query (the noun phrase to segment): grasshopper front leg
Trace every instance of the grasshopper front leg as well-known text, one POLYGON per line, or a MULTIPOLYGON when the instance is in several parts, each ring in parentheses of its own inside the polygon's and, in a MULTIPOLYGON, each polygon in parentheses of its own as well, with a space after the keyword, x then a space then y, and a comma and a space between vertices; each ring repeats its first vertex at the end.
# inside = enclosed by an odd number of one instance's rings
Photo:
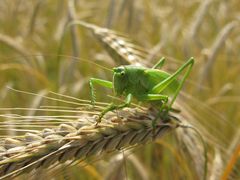
POLYGON ((102 118, 107 112, 115 110, 125 108, 123 107, 127 107, 131 104, 132 98, 132 94, 128 94, 126 98, 124 103, 119 105, 116 105, 112 103, 105 109, 102 111, 97 121, 97 124, 100 123, 102 118))
MULTIPOLYGON (((97 84, 108 88, 113 89, 113 83, 109 81, 103 80, 101 79, 91 78, 89 83, 90 87, 91 101, 94 106, 95 104, 95 100, 96 102, 95 97, 94 84, 97 84)), ((111 104, 103 110, 99 116, 99 119, 98 117, 96 125, 101 122, 101 120, 106 113, 110 111, 116 110, 117 109, 121 109, 130 105, 132 98, 132 94, 128 94, 128 96, 126 98, 125 103, 119 105, 111 104)))
POLYGON ((89 82, 90 88, 91 102, 94 107, 96 101, 96 97, 95 93, 94 84, 97 84, 103 86, 107 88, 113 89, 113 83, 110 81, 108 81, 100 79, 94 78, 90 78, 89 82))
MULTIPOLYGON (((89 82, 90 88, 91 102, 93 106, 95 106, 96 98, 94 86, 94 84, 97 84, 103 86, 107 88, 113 89, 113 83, 109 81, 104 80, 95 78, 91 78, 89 82)), ((104 115, 105 114, 109 111, 111 111, 111 109, 109 108, 110 110, 107 111, 108 108, 106 109, 102 112, 97 120, 96 126, 100 121, 101 123, 101 119, 104 115)))

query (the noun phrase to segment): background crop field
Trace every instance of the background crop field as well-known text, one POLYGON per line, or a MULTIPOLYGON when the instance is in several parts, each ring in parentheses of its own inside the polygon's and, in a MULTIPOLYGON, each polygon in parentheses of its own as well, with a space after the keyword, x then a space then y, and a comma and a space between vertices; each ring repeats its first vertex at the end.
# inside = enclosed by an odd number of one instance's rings
MULTIPOLYGON (((184 119, 199 130, 207 143, 208 151, 208 180, 228 179, 240 179, 240 55, 240 0, 187 0, 183 1, 163 0, 107 0, 103 1, 85 0, 27 0, 0 0, 0 6, 0 134, 2 138, 19 136, 29 131, 55 127, 59 124, 49 123, 33 126, 34 116, 43 115, 50 116, 54 113, 50 111, 40 112, 36 109, 45 106, 71 108, 73 105, 52 100, 47 101, 39 96, 18 92, 13 89, 35 93, 48 96, 50 91, 82 99, 90 100, 88 81, 90 77, 94 77, 111 80, 111 72, 89 62, 94 62, 110 69, 121 64, 110 57, 110 56, 89 29, 82 26, 75 26, 67 27, 67 25, 75 20, 80 20, 119 32, 131 39, 133 44, 143 47, 145 54, 141 61, 149 65, 156 63, 162 56, 166 57, 166 64, 163 69, 171 74, 190 57, 195 57, 195 62, 192 72, 178 98, 178 107, 183 107, 183 112, 189 115, 190 119, 184 119), (18 114, 32 118, 28 120, 28 124, 21 125, 5 114, 18 114), (73 57, 83 58, 89 61, 74 60, 73 57), (28 109, 13 109, 17 107, 28 109)), ((197 166, 197 160, 203 156, 197 150, 193 153, 187 153, 189 147, 192 151, 203 145, 192 141, 181 143, 181 139, 175 132, 171 132, 156 142, 138 146, 124 155, 122 152, 105 156, 89 161, 84 165, 77 165, 48 173, 48 169, 43 169, 31 177, 35 178, 40 176, 55 179, 177 179, 202 179, 202 173, 197 166)), ((112 102, 112 98, 106 95, 113 95, 111 91, 97 86, 97 101, 104 102, 112 102)), ((21 179, 28 176, 22 175, 21 179)))

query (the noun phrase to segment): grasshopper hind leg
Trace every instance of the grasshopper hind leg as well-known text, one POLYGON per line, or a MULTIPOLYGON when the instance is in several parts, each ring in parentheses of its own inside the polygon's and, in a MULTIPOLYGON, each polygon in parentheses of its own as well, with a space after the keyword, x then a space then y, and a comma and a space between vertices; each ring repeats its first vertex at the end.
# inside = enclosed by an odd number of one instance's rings
POLYGON ((177 71, 162 81, 155 86, 153 87, 152 92, 156 93, 160 93, 167 88, 184 70, 186 71, 183 76, 182 80, 180 80, 180 83, 178 87, 177 86, 173 95, 172 99, 169 104, 169 109, 171 108, 176 99, 179 94, 182 87, 190 73, 191 70, 194 63, 194 59, 192 58, 190 58, 187 62, 180 67, 177 71))
POLYGON ((173 108, 168 106, 167 103, 161 102, 157 102, 156 104, 155 102, 153 106, 157 107, 161 107, 156 109, 157 110, 157 114, 155 118, 153 119, 152 124, 152 129, 153 127, 152 134, 152 139, 154 140, 157 134, 156 135, 157 124, 160 123, 164 123, 162 124, 169 123, 170 123, 174 121, 176 122, 180 122, 180 120, 175 116, 171 114, 174 113, 180 113, 180 110, 173 108))

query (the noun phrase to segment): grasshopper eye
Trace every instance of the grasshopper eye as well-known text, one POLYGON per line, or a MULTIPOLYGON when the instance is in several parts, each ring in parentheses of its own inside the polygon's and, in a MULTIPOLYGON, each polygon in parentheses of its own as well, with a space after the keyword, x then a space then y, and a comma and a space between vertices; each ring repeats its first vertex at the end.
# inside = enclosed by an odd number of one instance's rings
POLYGON ((125 68, 123 66, 119 66, 121 67, 113 68, 114 73, 118 74, 116 75, 124 76, 125 74, 125 68))

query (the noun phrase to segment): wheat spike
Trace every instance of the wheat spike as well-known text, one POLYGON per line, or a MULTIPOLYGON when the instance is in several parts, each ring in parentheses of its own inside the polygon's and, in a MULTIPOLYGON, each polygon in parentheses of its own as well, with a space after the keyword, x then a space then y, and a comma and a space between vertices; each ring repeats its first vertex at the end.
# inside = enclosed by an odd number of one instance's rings
POLYGON ((100 27, 92 24, 81 21, 76 21, 76 24, 79 24, 91 30, 96 38, 100 41, 104 48, 113 59, 115 61, 120 64, 125 65, 127 64, 140 65, 142 64, 144 59, 146 59, 148 55, 147 51, 143 48, 132 43, 131 40, 122 34, 119 33, 109 29, 100 27))
MULTIPOLYGON (((88 157, 118 150, 135 145, 143 144, 153 139, 153 132, 152 121, 156 116, 156 112, 149 110, 142 110, 138 108, 125 108, 124 110, 120 110, 117 114, 113 112, 109 112, 106 116, 106 118, 101 124, 96 127, 94 124, 95 116, 83 114, 79 115, 78 121, 72 124, 62 124, 54 129, 44 129, 36 133, 26 133, 23 137, 17 138, 7 138, 3 139, 0 148, 0 179, 10 178, 18 176, 19 174, 29 172, 37 168, 46 168, 55 163, 63 163, 68 160, 76 161, 78 159, 83 160, 88 157)), ((158 121, 155 132, 154 138, 157 138, 178 127, 178 123, 165 123, 158 121)))

